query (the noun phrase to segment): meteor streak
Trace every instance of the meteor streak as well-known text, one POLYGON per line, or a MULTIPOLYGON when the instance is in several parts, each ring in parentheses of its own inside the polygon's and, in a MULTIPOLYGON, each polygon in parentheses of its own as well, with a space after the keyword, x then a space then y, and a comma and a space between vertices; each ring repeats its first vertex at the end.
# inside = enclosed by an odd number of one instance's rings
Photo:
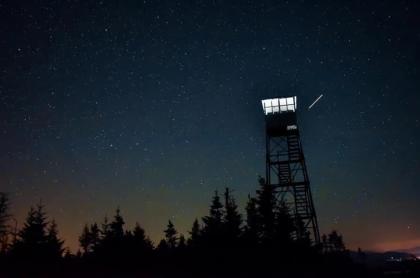
POLYGON ((321 94, 308 108, 309 111, 323 96, 323 94, 321 94))

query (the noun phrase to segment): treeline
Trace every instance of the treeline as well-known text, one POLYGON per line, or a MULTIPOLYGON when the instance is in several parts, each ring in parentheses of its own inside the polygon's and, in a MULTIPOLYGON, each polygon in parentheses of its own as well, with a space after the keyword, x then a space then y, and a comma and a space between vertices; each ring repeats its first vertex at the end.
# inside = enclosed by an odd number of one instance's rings
POLYGON ((265 183, 261 177, 255 196, 249 196, 245 210, 245 215, 241 215, 231 190, 227 187, 221 195, 216 191, 211 201, 208 215, 194 221, 187 235, 179 234, 173 222, 169 220, 164 231, 165 237, 155 247, 138 222, 133 229, 127 229, 119 208, 111 219, 105 218, 103 222, 86 224, 79 237, 80 251, 75 255, 64 249, 63 240, 59 238, 56 222, 48 220, 42 204, 30 209, 23 227, 18 231, 10 225, 12 217, 8 212, 8 197, 4 194, 0 194, 0 227, 1 247, 0 264, 9 266, 9 271, 16 271, 10 266, 29 265, 40 267, 48 265, 49 270, 67 269, 69 274, 75 271, 85 272, 94 269, 108 273, 114 270, 141 273, 158 273, 162 274, 181 273, 188 275, 204 273, 217 275, 248 274, 278 273, 280 266, 283 273, 289 272, 322 271, 328 261, 330 270, 332 261, 336 266, 350 263, 341 235, 334 231, 328 235, 323 235, 321 245, 311 241, 308 230, 303 236, 296 238, 297 225, 302 225, 292 217, 286 204, 278 199, 274 187, 265 183), (306 269, 298 266, 311 266, 306 269))

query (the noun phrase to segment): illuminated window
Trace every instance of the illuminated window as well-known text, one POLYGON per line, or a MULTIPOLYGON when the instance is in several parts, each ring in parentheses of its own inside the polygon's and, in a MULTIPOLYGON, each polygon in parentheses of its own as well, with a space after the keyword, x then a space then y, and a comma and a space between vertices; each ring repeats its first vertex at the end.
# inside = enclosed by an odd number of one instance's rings
POLYGON ((290 112, 295 112, 297 107, 297 99, 295 95, 294 97, 280 98, 268 99, 262 100, 262 104, 265 115, 272 114, 290 112))

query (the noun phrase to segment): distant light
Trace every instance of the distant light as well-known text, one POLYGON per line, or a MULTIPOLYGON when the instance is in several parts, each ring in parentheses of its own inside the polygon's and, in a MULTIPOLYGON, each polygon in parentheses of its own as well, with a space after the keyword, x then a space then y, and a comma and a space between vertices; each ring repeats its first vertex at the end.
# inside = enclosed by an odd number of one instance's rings
POLYGON ((262 104, 265 115, 272 114, 290 112, 295 112, 297 107, 297 96, 292 96, 294 97, 278 98, 268 99, 262 100, 262 104))

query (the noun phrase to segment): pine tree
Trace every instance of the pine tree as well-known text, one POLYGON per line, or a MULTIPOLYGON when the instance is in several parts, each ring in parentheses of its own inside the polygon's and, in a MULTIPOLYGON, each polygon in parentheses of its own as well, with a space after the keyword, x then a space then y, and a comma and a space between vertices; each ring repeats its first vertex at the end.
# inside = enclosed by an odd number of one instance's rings
POLYGON ((260 219, 261 239, 264 244, 269 244, 273 241, 275 232, 275 213, 277 202, 275 194, 275 190, 274 186, 266 183, 264 179, 260 177, 259 180, 260 188, 257 192, 257 205, 259 217, 260 219))
POLYGON ((190 237, 188 240, 188 246, 194 246, 196 247, 199 243, 199 242, 201 235, 201 229, 199 223, 197 219, 195 219, 193 223, 191 231, 189 232, 190 236, 190 237))
POLYGON ((97 255, 102 258, 107 258, 108 254, 109 253, 113 254, 113 250, 110 250, 111 246, 113 243, 113 235, 111 230, 111 226, 107 216, 105 216, 103 221, 101 225, 101 230, 96 224, 96 223, 92 226, 91 227, 90 231, 90 235, 92 238, 92 242, 94 242, 94 235, 92 231, 92 228, 96 229, 97 234, 97 244, 92 243, 92 249, 94 254, 97 255))
POLYGON ((164 230, 165 236, 165 240, 167 244, 168 248, 173 249, 177 246, 178 239, 177 236, 177 232, 175 228, 173 223, 169 219, 168 224, 166 230, 164 230))
POLYGON ((168 249, 169 248, 167 243, 165 239, 161 239, 157 247, 157 250, 161 253, 165 253, 168 249))
POLYGON ((21 241, 29 246, 34 245, 42 244, 46 242, 46 228, 48 224, 45 213, 43 210, 43 205, 39 204, 36 209, 31 207, 27 217, 23 228, 19 234, 21 241))
POLYGON ((226 188, 224 193, 225 203, 224 226, 224 231, 225 241, 227 245, 235 244, 239 239, 242 231, 241 229, 242 221, 242 217, 238 211, 237 206, 233 197, 230 192, 229 188, 226 188))
POLYGON ((56 220, 52 220, 48 228, 47 236, 46 237, 46 241, 48 256, 53 259, 57 259, 62 257, 63 251, 64 251, 63 246, 64 241, 60 239, 59 240, 58 233, 57 225, 55 221, 56 220))
POLYGON ((128 262, 134 263, 137 265, 146 265, 150 262, 152 253, 154 248, 151 240, 146 236, 145 231, 137 222, 134 228, 132 231, 127 231, 124 237, 124 240, 119 244, 122 244, 122 249, 121 247, 123 261, 128 262))
POLYGON ((83 253, 86 254, 90 253, 92 250, 92 238, 90 230, 88 225, 86 223, 85 225, 82 232, 82 233, 79 237, 79 243, 82 249, 83 249, 83 253))
POLYGON ((101 226, 101 232, 100 230, 101 235, 101 239, 105 240, 109 238, 111 233, 110 232, 110 224, 107 216, 105 216, 104 220, 101 226))
POLYGON ((150 239, 146 236, 145 231, 137 222, 133 230, 132 235, 133 243, 136 247, 138 249, 142 251, 149 251, 153 249, 153 245, 150 239))
POLYGON ((51 257, 49 251, 47 247, 48 240, 47 231, 46 232, 48 223, 45 212, 44 212, 42 203, 35 208, 31 207, 26 218, 26 220, 23 227, 19 233, 19 237, 13 245, 11 252, 12 256, 18 257, 20 259, 34 261, 39 262, 50 257, 51 257))
POLYGON ((146 240, 145 230, 136 222, 135 227, 133 230, 133 237, 142 242, 146 240))
POLYGON ((332 252, 343 252, 346 250, 342 235, 338 234, 339 233, 335 230, 333 230, 328 236, 328 241, 332 252))
POLYGON ((258 243, 259 237, 259 230, 260 232, 259 223, 259 218, 257 206, 257 200, 249 195, 248 196, 248 201, 246 207, 246 225, 244 231, 244 237, 246 242, 250 245, 255 247, 258 243))
MULTIPOLYGON (((280 202, 276 209, 275 218, 275 242, 280 245, 284 248, 289 248, 292 241, 292 235, 295 230, 295 224, 289 213, 289 209, 285 202, 280 202)), ((301 235, 302 243, 304 243, 304 235, 301 235)))
POLYGON ((86 255, 95 251, 99 245, 101 241, 101 232, 96 223, 95 223, 91 225, 90 226, 86 224, 83 229, 82 233, 79 237, 79 243, 83 250, 83 253, 86 255))
POLYGON ((123 218, 120 213, 120 209, 118 207, 117 209, 114 218, 113 222, 110 223, 110 233, 113 239, 122 240, 124 236, 124 226, 125 222, 124 222, 123 218))
POLYGON ((218 195, 218 193, 216 190, 213 199, 212 204, 210 208, 210 217, 209 219, 215 223, 221 223, 224 214, 223 210, 223 206, 218 195))
POLYGON ((95 249, 95 253, 105 260, 110 263, 114 263, 118 264, 124 260, 125 250, 126 236, 124 230, 124 221, 119 209, 117 209, 112 222, 108 223, 107 217, 102 225, 102 236, 98 246, 95 249))
POLYGON ((8 222, 11 216, 9 213, 9 201, 8 197, 6 193, 0 192, 0 254, 5 253, 8 246, 8 239, 9 234, 8 227, 8 222))
POLYGON ((101 232, 96 222, 90 226, 90 228, 91 250, 94 252, 96 250, 99 245, 101 241, 101 232))
POLYGON ((221 245, 221 239, 223 231, 223 219, 224 215, 223 206, 216 190, 210 208, 209 215, 203 218, 204 226, 202 232, 204 242, 211 246, 221 245))
POLYGON ((186 247, 186 242, 185 238, 183 234, 181 234, 179 238, 179 242, 177 248, 180 250, 184 250, 186 247))
MULTIPOLYGON (((293 232, 291 233, 295 232, 297 236, 297 238, 295 242, 299 247, 304 248, 310 248, 312 245, 312 243, 309 230, 305 226, 304 221, 299 217, 298 217, 288 222, 292 221, 292 227, 293 232)), ((289 219, 291 219, 290 215, 289 214, 289 219)))

